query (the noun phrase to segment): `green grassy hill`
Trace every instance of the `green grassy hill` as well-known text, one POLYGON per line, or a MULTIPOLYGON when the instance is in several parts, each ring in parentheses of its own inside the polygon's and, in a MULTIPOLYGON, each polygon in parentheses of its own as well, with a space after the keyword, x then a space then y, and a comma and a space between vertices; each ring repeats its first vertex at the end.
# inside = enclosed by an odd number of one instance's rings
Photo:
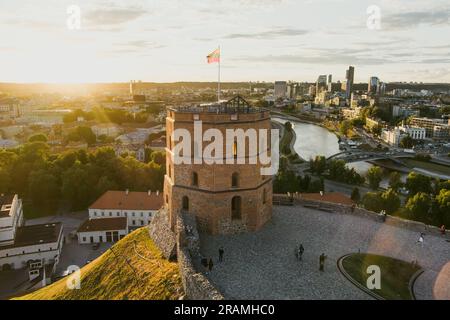
POLYGON ((162 299, 177 299, 183 295, 183 290, 178 265, 165 259, 152 241, 148 234, 147 228, 142 228, 133 232, 118 242, 109 250, 92 262, 81 269, 81 288, 77 290, 69 290, 66 285, 67 278, 62 279, 44 288, 18 298, 23 299, 41 300, 68 299, 84 300, 93 299, 151 299, 155 300, 162 299))

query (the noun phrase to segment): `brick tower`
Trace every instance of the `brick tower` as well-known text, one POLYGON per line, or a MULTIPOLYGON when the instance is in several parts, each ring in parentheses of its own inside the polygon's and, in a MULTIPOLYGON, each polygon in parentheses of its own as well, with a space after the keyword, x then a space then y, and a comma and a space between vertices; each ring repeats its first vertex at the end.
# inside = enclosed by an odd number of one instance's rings
MULTIPOLYGON (((259 160, 251 162, 250 158, 257 158, 262 151, 257 149, 256 154, 250 151, 250 139, 246 138, 242 139, 237 138, 227 139, 227 129, 238 130, 248 132, 254 129, 257 133, 259 139, 263 132, 267 132, 270 138, 270 113, 266 110, 252 107, 242 98, 238 96, 224 103, 207 105, 168 108, 166 122, 167 137, 166 160, 166 173, 164 181, 164 200, 172 229, 176 222, 176 215, 186 211, 195 215, 199 229, 212 234, 225 234, 257 230, 270 220, 272 213, 272 176, 261 175, 261 168, 268 166, 262 164, 259 160), (201 120, 202 136, 209 129, 218 129, 223 136, 223 163, 206 164, 204 158, 202 163, 194 163, 194 154, 204 154, 198 151, 198 140, 195 140, 195 127, 201 120), (186 129, 192 146, 190 157, 193 161, 189 164, 184 163, 178 164, 173 159, 177 154, 175 147, 183 139, 174 139, 176 129, 186 129), (241 157, 242 152, 236 152, 245 145, 245 157, 241 157), (230 158, 234 158, 233 164, 226 164, 230 158), (246 163, 238 164, 238 157, 246 163)), ((214 140, 200 141, 203 150, 214 140)), ((270 157, 270 141, 266 150, 270 157)))

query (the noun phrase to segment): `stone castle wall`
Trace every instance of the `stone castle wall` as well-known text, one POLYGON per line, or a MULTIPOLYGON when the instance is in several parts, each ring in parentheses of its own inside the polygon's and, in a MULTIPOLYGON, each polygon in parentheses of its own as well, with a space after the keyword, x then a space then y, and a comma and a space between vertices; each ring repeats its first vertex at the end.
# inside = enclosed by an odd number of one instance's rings
MULTIPOLYGON (((339 204, 322 201, 310 200, 306 200, 299 197, 294 197, 294 202, 295 204, 330 212, 334 213, 343 214, 350 214, 362 217, 376 221, 382 221, 382 217, 378 213, 370 211, 360 207, 356 207, 352 211, 352 207, 348 205, 339 204)), ((440 229, 434 226, 430 226, 420 222, 409 220, 404 219, 388 215, 385 220, 385 224, 407 229, 418 232, 424 232, 439 235, 440 233, 440 229)))
POLYGON ((223 296, 202 273, 196 271, 194 259, 200 260, 200 241, 195 218, 192 214, 183 214, 178 217, 177 222, 177 257, 182 281, 185 291, 186 299, 193 300, 224 300, 223 296))
POLYGON ((176 236, 174 232, 170 229, 167 212, 163 206, 153 217, 151 222, 148 227, 150 237, 163 254, 166 259, 173 260, 176 256, 176 236))
POLYGON ((190 214, 182 214, 177 217, 175 232, 171 230, 166 209, 162 208, 152 219, 152 223, 148 226, 149 234, 155 244, 162 252, 165 258, 177 260, 185 294, 185 299, 192 300, 220 300, 224 299, 222 295, 210 282, 204 275, 196 270, 195 261, 200 262, 200 240, 195 217, 190 214))

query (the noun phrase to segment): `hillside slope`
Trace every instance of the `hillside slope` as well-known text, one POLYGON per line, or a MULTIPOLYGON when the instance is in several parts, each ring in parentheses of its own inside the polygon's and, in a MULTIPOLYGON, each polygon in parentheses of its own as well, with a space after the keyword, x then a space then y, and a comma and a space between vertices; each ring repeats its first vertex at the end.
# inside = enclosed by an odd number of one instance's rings
POLYGON ((161 253, 154 244, 148 234, 147 228, 140 228, 118 242, 109 250, 92 262, 81 269, 81 288, 77 290, 71 290, 67 288, 65 278, 37 291, 18 298, 23 299, 44 300, 67 299, 85 300, 92 299, 131 299, 135 300, 142 299, 177 299, 183 295, 183 290, 178 265, 163 258, 161 253))

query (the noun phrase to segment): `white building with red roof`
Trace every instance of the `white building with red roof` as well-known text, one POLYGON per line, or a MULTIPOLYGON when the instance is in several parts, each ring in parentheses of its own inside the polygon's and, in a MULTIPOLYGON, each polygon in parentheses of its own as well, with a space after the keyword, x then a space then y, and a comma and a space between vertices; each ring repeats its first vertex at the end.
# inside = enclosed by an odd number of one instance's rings
POLYGON ((159 191, 153 192, 131 192, 127 190, 125 191, 107 191, 89 207, 89 219, 82 224, 77 231, 79 244, 93 243, 110 242, 117 241, 126 235, 129 231, 149 224, 153 216, 163 206, 163 195, 159 191))

